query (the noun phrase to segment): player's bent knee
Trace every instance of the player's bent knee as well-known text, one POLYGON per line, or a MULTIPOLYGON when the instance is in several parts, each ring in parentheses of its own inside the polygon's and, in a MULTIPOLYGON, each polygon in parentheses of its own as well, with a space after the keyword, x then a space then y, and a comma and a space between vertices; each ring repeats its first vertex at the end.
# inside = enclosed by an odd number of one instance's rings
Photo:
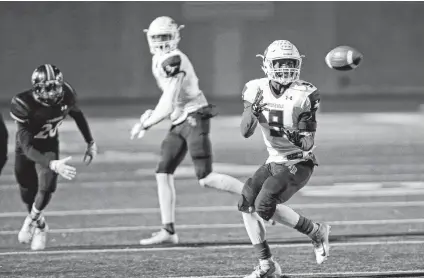
POLYGON ((204 183, 212 173, 212 160, 211 156, 206 156, 204 157, 193 157, 193 162, 197 179, 198 179, 201 186, 204 186, 204 183))
POLYGON ((263 220, 268 221, 272 218, 275 212, 275 208, 272 213, 270 210, 256 210, 257 213, 263 220))
POLYGON ((255 210, 254 206, 249 203, 247 199, 244 195, 241 195, 238 204, 238 209, 240 212, 247 213, 253 213, 255 210))
POLYGON ((57 183, 57 179, 58 175, 53 171, 50 169, 46 168, 42 168, 39 173, 39 191, 51 193, 53 193, 56 191, 57 183))
POLYGON ((157 166, 156 169, 155 173, 158 174, 172 174, 175 172, 175 168, 177 167, 173 167, 172 163, 171 163, 164 161, 160 161, 157 166))
POLYGON ((257 202, 255 202, 255 205, 256 211, 260 217, 266 221, 269 221, 273 216, 276 210, 276 201, 270 200, 264 201, 266 200, 257 200, 257 202))
POLYGON ((238 204, 238 210, 242 212, 251 213, 255 210, 255 206, 254 203, 256 196, 253 196, 251 186, 252 178, 249 178, 245 183, 243 187, 241 195, 238 204))
POLYGON ((37 191, 36 187, 28 187, 20 186, 20 194, 22 201, 26 204, 32 204, 37 193, 37 191))
POLYGON ((214 178, 214 174, 216 173, 213 173, 211 168, 207 169, 208 168, 204 167, 200 169, 196 168, 196 175, 198 179, 199 184, 201 187, 205 187, 209 184, 210 180, 213 180, 214 178))

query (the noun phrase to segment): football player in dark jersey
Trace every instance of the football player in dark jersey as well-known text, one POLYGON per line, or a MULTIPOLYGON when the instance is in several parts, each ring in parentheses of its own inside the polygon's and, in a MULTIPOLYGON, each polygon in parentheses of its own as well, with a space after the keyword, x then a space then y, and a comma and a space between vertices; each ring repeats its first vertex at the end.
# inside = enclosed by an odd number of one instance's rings
POLYGON ((0 175, 7 161, 8 157, 8 131, 3 118, 2 114, 0 112, 0 175))
POLYGON ((97 148, 92 136, 88 123, 83 113, 77 105, 75 90, 63 79, 63 74, 56 66, 49 64, 44 64, 35 69, 32 75, 32 88, 16 95, 12 100, 10 114, 17 124, 15 158, 15 175, 20 188, 21 198, 26 205, 29 213, 24 222, 18 236, 19 243, 31 243, 31 250, 44 250, 46 243, 46 234, 48 227, 42 212, 49 202, 56 189, 58 174, 71 181, 76 175, 76 169, 66 164, 71 157, 59 159, 59 147, 58 128, 68 114, 74 119, 87 144, 84 160, 88 165, 97 153, 97 148))

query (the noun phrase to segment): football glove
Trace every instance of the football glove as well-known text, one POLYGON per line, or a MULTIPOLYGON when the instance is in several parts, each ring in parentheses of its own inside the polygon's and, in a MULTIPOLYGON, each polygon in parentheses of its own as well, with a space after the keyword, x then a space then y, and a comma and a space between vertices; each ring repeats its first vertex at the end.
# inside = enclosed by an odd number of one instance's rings
POLYGON ((84 155, 83 162, 85 162, 86 166, 87 164, 88 166, 97 154, 97 146, 95 142, 94 141, 88 144, 84 155))
POLYGON ((145 121, 150 117, 154 110, 148 109, 141 115, 139 122, 136 123, 133 127, 131 131, 131 140, 132 140, 137 136, 138 139, 142 138, 145 134, 146 130, 143 126, 144 121, 145 121))
POLYGON ((263 103, 263 91, 260 89, 259 88, 255 98, 255 99, 251 106, 252 112, 253 113, 255 117, 259 117, 260 113, 261 114, 265 107, 268 103, 263 103))
POLYGON ((76 175, 76 171, 75 167, 70 166, 65 163, 70 160, 72 157, 70 156, 63 159, 50 161, 49 166, 51 170, 52 170, 64 178, 68 180, 72 180, 76 175))
POLYGON ((289 131, 291 130, 284 130, 284 132, 288 140, 296 146, 299 147, 303 146, 302 145, 300 141, 304 136, 303 134, 302 136, 298 130, 289 131))

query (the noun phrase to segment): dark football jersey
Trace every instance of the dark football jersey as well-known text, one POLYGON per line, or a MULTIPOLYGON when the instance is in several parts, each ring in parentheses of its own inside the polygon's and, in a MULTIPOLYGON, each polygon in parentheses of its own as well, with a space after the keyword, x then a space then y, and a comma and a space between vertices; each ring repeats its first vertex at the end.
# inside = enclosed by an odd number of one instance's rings
POLYGON ((36 99, 32 90, 28 90, 18 94, 12 99, 10 113, 12 118, 23 125, 30 132, 33 137, 31 141, 35 147, 40 146, 53 145, 57 145, 58 137, 58 128, 63 121, 76 104, 76 96, 72 87, 66 82, 63 87, 64 93, 63 99, 55 105, 47 106, 36 99))

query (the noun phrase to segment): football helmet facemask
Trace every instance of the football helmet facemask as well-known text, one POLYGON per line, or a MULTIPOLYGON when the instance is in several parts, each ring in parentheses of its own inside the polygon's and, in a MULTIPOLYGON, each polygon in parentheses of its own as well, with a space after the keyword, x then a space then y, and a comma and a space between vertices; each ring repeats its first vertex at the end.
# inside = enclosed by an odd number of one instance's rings
POLYGON ((45 64, 36 68, 33 73, 31 80, 33 88, 34 94, 38 101, 50 106, 58 103, 62 99, 64 94, 63 90, 63 86, 64 82, 62 73, 56 66, 49 64, 45 64))
POLYGON ((268 78, 269 79, 277 82, 283 85, 286 85, 299 79, 302 61, 305 56, 299 54, 299 52, 295 45, 290 42, 286 40, 276 40, 268 46, 263 55, 258 54, 257 57, 261 57, 263 61, 262 69, 268 78))
POLYGON ((167 53, 176 49, 180 40, 180 35, 179 30, 185 27, 182 25, 178 26, 176 22, 171 18, 166 16, 162 16, 157 18, 150 23, 149 29, 143 29, 146 34, 148 43, 152 54, 159 54, 159 55, 167 53))

